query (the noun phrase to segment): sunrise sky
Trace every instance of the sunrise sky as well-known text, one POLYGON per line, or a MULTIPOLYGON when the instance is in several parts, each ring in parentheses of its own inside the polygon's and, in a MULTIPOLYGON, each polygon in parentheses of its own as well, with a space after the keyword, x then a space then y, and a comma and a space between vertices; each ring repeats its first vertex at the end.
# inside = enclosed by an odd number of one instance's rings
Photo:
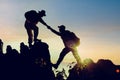
MULTIPOLYGON (((54 29, 58 30, 57 26, 61 25, 62 24, 66 26, 68 30, 75 32, 77 36, 81 39, 81 44, 78 48, 79 54, 82 60, 86 58, 90 58, 95 62, 99 59, 108 59, 112 60, 114 64, 119 64, 120 66, 120 0, 0 0, 0 38, 3 40, 4 44, 4 51, 5 53, 6 46, 9 45, 18 50, 19 50, 20 42, 24 42, 27 46, 27 34, 24 25, 25 18, 24 17, 24 13, 29 10, 34 10, 39 11, 43 9, 46 10, 46 14, 47 16, 43 18, 47 24, 54 28, 54 29)), ((40 23, 38 24, 39 28, 39 39, 42 39, 42 41, 48 43, 51 56, 51 59, 53 63, 57 61, 59 54, 64 47, 61 38, 49 31, 45 26, 40 23)), ((70 63, 75 60, 72 54, 71 53, 67 55, 62 63, 63 65, 67 63, 70 63)))

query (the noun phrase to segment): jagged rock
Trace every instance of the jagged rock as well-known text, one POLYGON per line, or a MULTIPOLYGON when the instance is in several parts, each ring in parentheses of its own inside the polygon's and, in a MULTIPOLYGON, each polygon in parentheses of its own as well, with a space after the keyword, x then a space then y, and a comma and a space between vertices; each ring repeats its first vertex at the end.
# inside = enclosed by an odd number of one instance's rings
POLYGON ((15 49, 11 49, 10 53, 9 51, 5 54, 1 56, 0 57, 0 80, 9 80, 7 79, 12 80, 55 80, 55 78, 54 74, 52 70, 51 62, 50 58, 49 47, 47 44, 48 43, 41 42, 39 41, 35 43, 31 49, 29 49, 25 46, 27 45, 20 46, 22 47, 20 55, 15 49), (27 52, 29 53, 26 53, 27 52))

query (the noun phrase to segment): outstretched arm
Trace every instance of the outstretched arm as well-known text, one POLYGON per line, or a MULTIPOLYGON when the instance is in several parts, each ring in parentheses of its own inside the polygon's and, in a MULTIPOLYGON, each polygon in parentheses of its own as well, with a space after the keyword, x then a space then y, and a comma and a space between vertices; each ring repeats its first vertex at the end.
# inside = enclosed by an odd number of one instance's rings
POLYGON ((59 32, 55 30, 49 26, 46 27, 49 29, 54 33, 59 36, 60 36, 60 32, 59 32))
POLYGON ((44 21, 43 19, 39 19, 39 20, 43 25, 48 26, 44 21))

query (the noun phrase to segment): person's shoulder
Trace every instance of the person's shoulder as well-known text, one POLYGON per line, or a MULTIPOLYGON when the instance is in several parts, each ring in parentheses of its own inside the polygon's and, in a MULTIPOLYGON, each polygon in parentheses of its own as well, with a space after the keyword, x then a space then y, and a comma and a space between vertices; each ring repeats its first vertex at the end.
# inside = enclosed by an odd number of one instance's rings
POLYGON ((66 30, 64 31, 66 32, 70 32, 72 31, 66 30))
POLYGON ((73 32, 69 30, 65 30, 66 33, 73 33, 73 32))

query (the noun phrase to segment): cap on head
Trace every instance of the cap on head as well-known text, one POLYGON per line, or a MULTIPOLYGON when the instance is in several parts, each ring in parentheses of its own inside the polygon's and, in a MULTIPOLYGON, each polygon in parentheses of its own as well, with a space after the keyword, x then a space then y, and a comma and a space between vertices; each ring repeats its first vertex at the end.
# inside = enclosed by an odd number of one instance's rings
POLYGON ((59 29, 65 29, 65 26, 63 25, 58 26, 59 29))
POLYGON ((38 12, 44 16, 46 16, 45 10, 42 10, 38 12))

